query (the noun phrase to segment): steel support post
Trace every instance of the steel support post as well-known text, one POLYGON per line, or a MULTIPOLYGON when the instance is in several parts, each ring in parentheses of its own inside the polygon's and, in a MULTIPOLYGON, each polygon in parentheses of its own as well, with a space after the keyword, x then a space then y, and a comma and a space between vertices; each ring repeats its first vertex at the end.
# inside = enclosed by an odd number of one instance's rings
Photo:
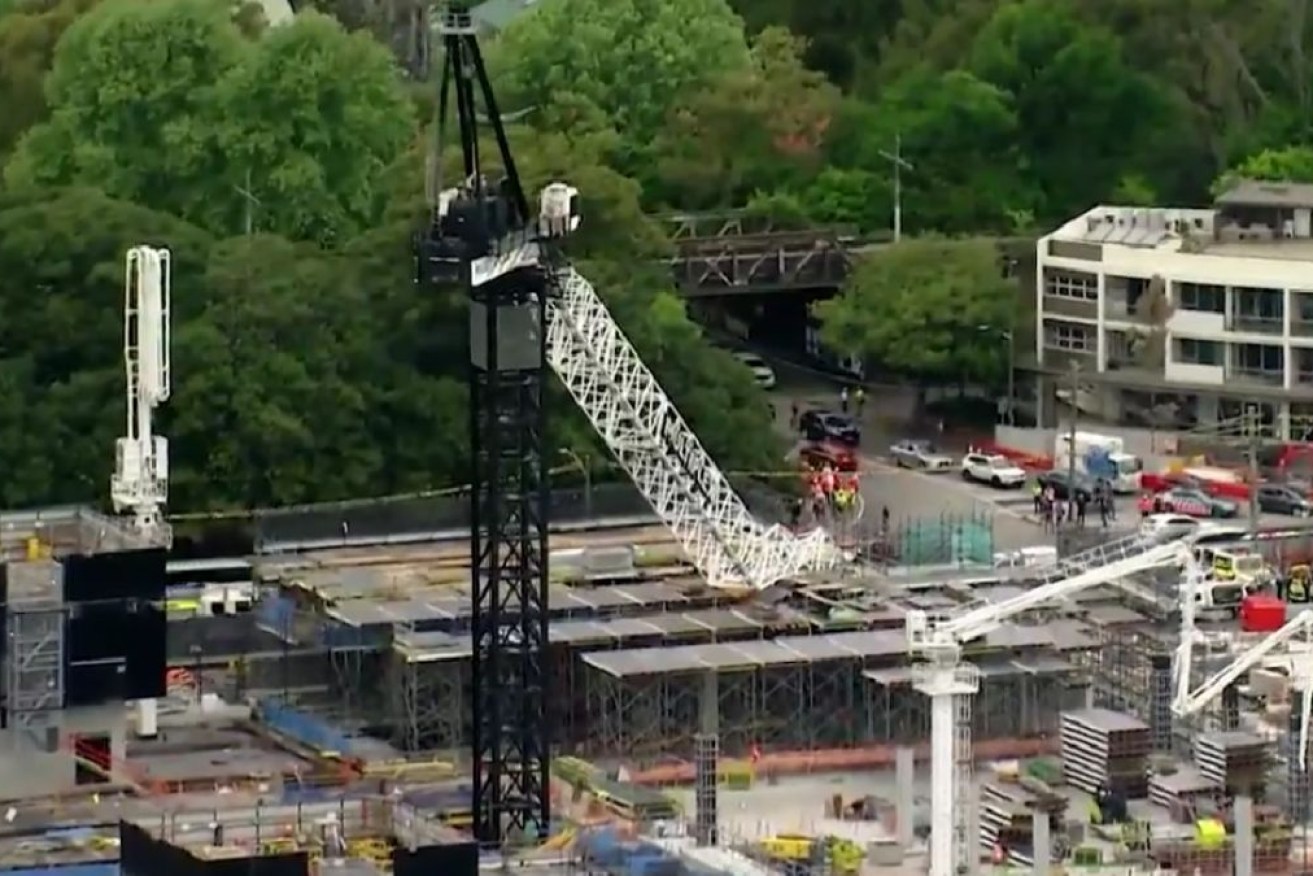
POLYGON ((475 834, 483 842, 501 842, 505 836, 547 836, 550 824, 547 625, 549 483, 545 465, 546 279, 539 271, 521 270, 470 288, 470 430, 473 488, 471 492, 473 760, 475 834))

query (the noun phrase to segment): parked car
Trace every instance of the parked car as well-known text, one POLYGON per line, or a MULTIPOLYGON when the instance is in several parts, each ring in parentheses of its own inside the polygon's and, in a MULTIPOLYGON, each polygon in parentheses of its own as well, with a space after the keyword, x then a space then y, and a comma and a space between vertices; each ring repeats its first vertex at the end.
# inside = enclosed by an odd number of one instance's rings
POLYGON ((734 358, 748 368, 756 384, 763 389, 773 389, 777 383, 777 377, 772 367, 762 358, 756 354, 744 351, 736 351, 732 353, 734 358))
POLYGON ((1068 472, 1064 470, 1052 470, 1039 475, 1038 481, 1042 489, 1052 489, 1054 498, 1061 501, 1070 501, 1068 500, 1091 502, 1094 494, 1094 486, 1092 481, 1078 472, 1075 476, 1074 486, 1070 479, 1068 472))
POLYGON ((1261 484, 1256 488, 1256 499, 1259 510, 1264 513, 1281 514, 1303 517, 1313 516, 1313 503, 1306 492, 1302 492, 1294 486, 1283 483, 1261 484))
POLYGON ((890 454, 899 468, 921 469, 931 472, 947 471, 954 467, 954 459, 950 456, 939 452, 931 442, 922 440, 906 439, 891 445, 890 454))
POLYGON ((812 471, 822 469, 827 466, 839 472, 857 472, 860 466, 858 458, 850 446, 839 444, 835 442, 810 442, 803 445, 799 452, 799 460, 805 468, 812 471))
POLYGON ((1025 471, 1004 456, 974 453, 970 453, 963 457, 961 468, 963 479, 991 485, 996 488, 1018 488, 1025 483, 1027 476, 1025 471))
POLYGON ((812 441, 825 441, 830 440, 851 446, 860 445, 861 435, 860 428, 852 417, 845 414, 823 410, 808 410, 802 414, 800 421, 800 429, 806 439, 812 441))
POLYGON ((1159 513, 1150 515, 1143 520, 1140 527, 1141 535, 1159 542, 1169 542, 1191 535, 1199 531, 1201 525, 1199 520, 1188 515, 1173 513, 1159 513))
POLYGON ((1158 494, 1144 497, 1140 503, 1141 514, 1175 513, 1197 518, 1231 518, 1239 515, 1239 506, 1236 502, 1212 496, 1198 489, 1184 488, 1175 488, 1158 494))

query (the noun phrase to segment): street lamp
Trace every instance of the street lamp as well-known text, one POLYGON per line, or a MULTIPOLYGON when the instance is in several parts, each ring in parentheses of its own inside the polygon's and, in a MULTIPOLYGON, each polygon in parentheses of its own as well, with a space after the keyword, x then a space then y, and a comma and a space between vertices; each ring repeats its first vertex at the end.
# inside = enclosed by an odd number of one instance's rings
POLYGON ((1007 344, 1008 355, 1007 360, 1007 376, 1006 421, 1009 425, 1015 425, 1015 352, 1014 333, 1010 330, 987 324, 977 326, 978 331, 993 334, 1007 344))
POLYGON ((585 519, 591 520, 593 516, 593 494, 591 468, 588 456, 580 454, 568 447, 559 448, 559 453, 569 459, 573 465, 582 475, 584 483, 584 513, 585 519))

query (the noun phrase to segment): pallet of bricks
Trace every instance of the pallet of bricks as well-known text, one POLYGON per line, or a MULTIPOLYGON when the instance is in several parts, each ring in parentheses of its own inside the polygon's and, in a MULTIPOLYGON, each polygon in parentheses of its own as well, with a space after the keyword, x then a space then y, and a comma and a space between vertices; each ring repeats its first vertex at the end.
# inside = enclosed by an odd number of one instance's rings
POLYGON ((1065 780, 1070 785, 1091 794, 1107 791, 1127 799, 1142 799, 1148 796, 1148 756, 1151 752, 1151 737, 1148 725, 1130 715, 1098 708, 1064 712, 1061 716, 1060 742, 1065 780))

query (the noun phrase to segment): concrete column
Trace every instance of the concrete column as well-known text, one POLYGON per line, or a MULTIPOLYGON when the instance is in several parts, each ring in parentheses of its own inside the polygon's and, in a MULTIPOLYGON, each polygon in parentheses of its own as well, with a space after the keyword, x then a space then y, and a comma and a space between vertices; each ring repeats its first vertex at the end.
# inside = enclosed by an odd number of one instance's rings
POLYGON ((981 848, 980 837, 981 833, 979 795, 977 786, 972 782, 963 792, 966 798, 965 803, 968 807, 967 828, 968 835, 966 841, 970 853, 967 858, 967 871, 966 876, 975 876, 980 872, 981 848))
POLYGON ((1033 814, 1033 849, 1034 871, 1035 876, 1048 876, 1051 866, 1052 851, 1051 846, 1049 816, 1047 812, 1037 810, 1033 814))
POLYGON ((139 699, 135 702, 136 722, 136 733, 138 737, 145 739, 154 739, 158 734, 158 702, 155 698, 139 699))
POLYGON ((913 841, 915 801, 915 772, 914 749, 907 747, 900 747, 895 751, 896 783, 896 839, 905 850, 913 841))
POLYGON ((1237 794, 1234 799, 1233 809, 1234 825, 1235 876, 1253 876, 1254 854, 1254 823, 1252 798, 1247 794, 1237 794))

